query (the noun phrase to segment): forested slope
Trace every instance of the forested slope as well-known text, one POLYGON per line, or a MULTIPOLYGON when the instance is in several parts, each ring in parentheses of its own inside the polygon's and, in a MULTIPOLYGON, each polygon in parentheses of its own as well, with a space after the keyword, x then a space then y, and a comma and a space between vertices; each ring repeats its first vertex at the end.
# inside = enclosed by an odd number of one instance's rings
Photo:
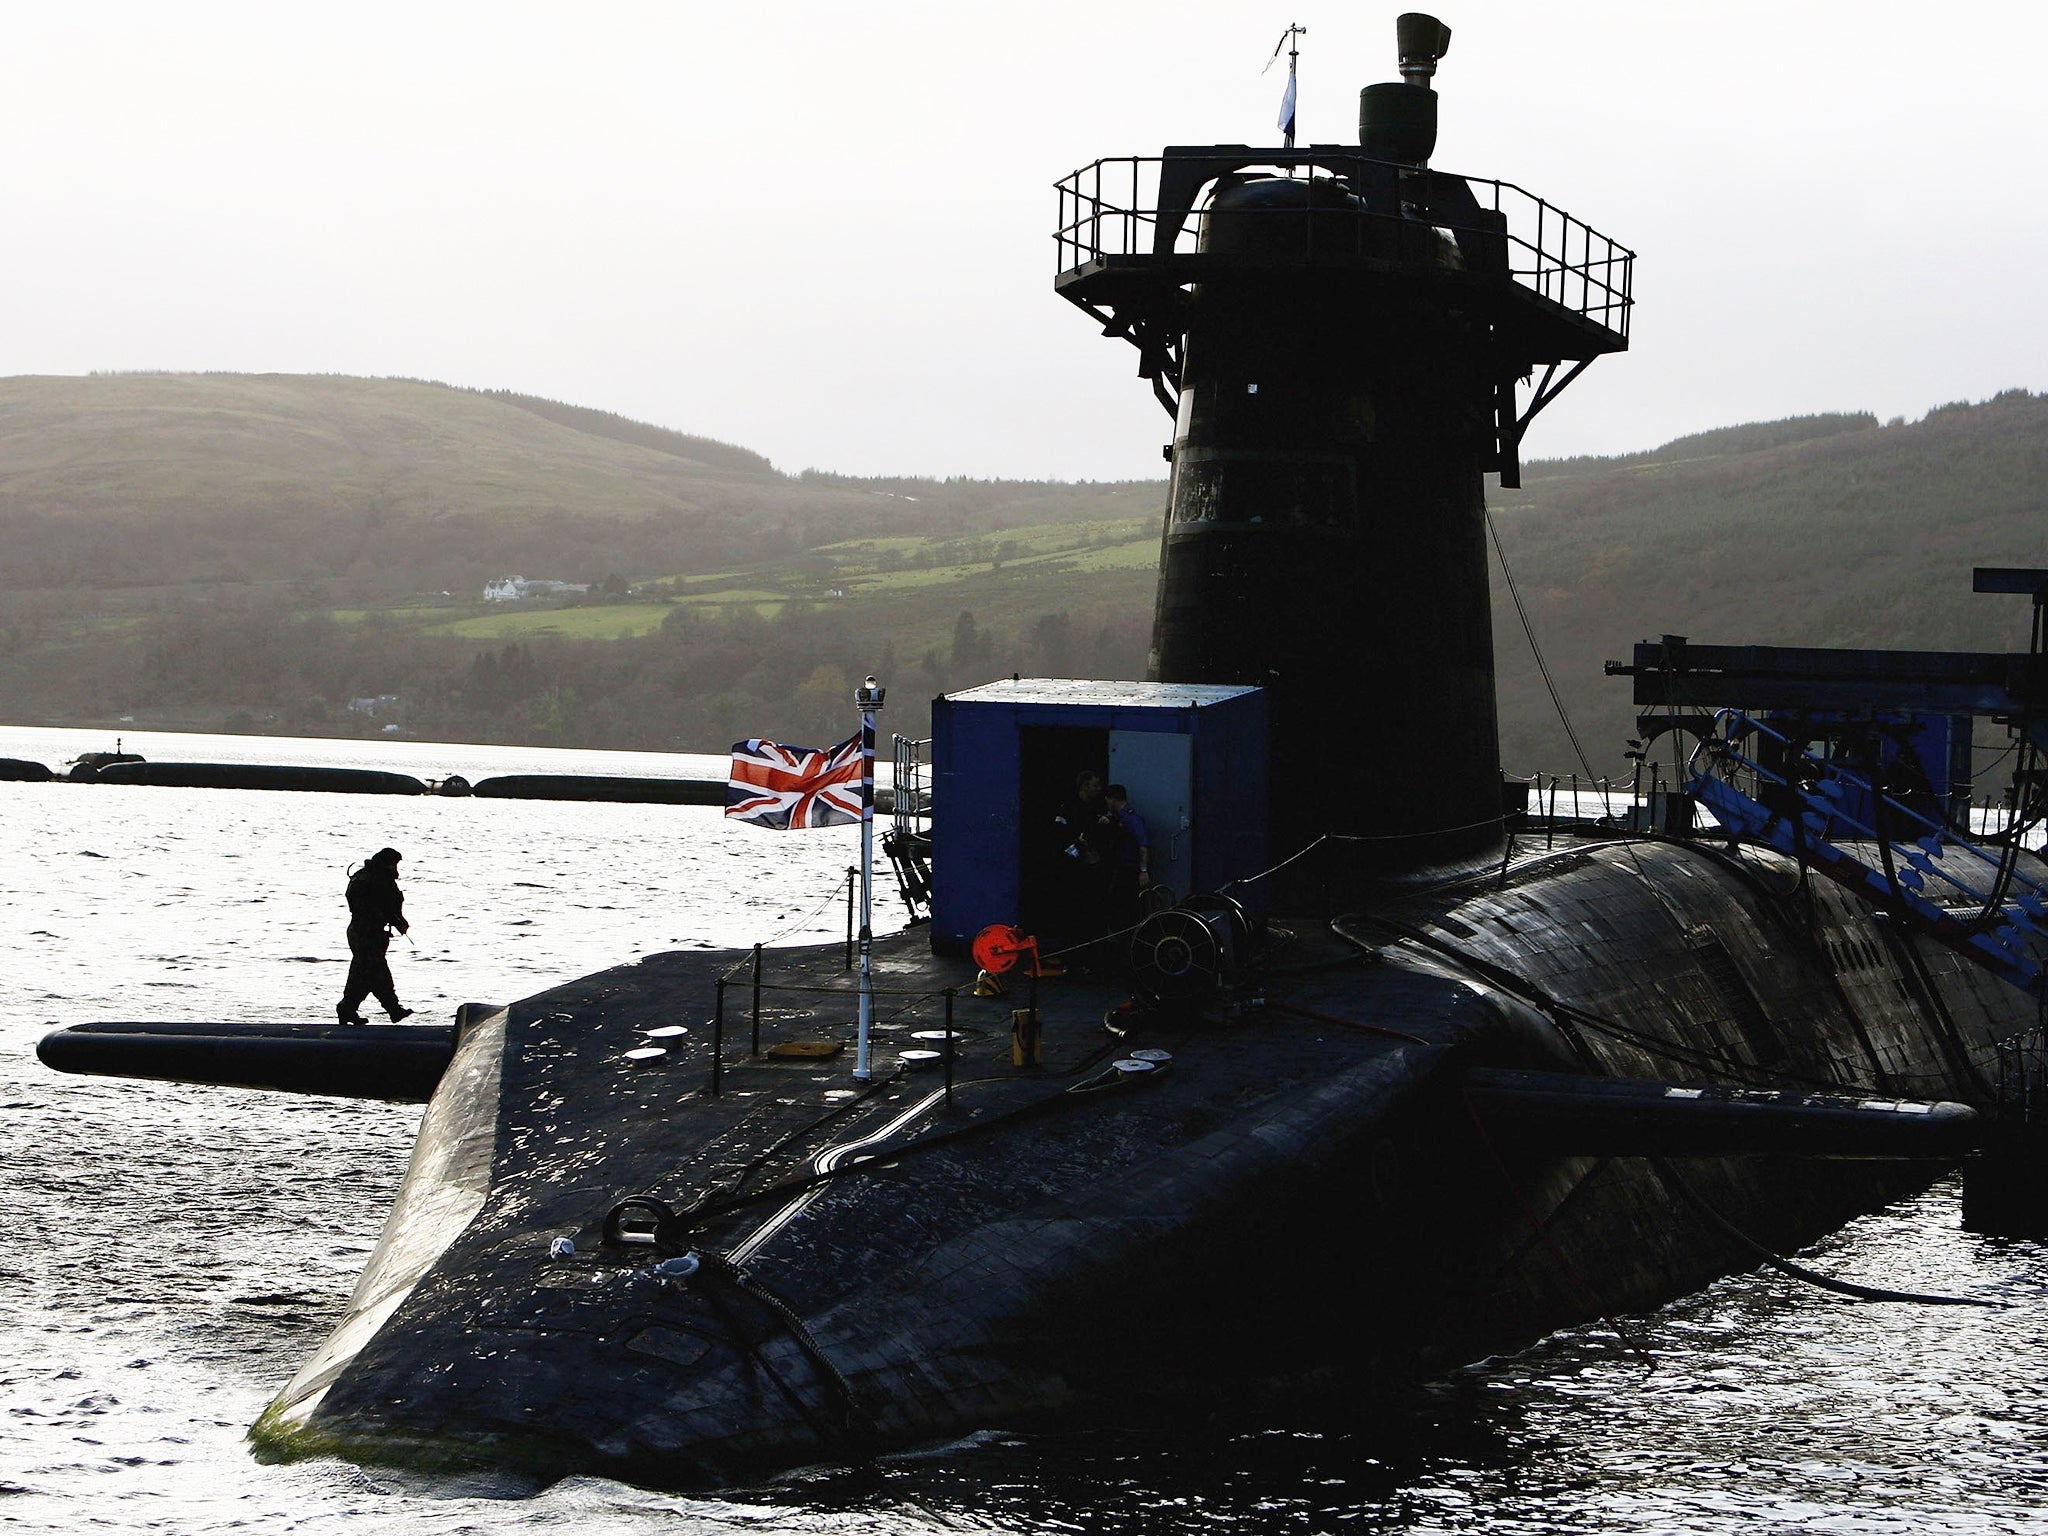
MULTIPOLYGON (((1973 565, 2048 565, 2048 399, 2015 391, 1979 405, 1938 407, 1921 420, 1880 426, 1871 418, 1824 418, 1764 425, 1685 439, 1648 455, 1532 466, 1523 491, 1493 493, 1495 526, 1554 675, 1585 740, 1608 754, 1595 771, 1621 772, 1618 743, 1629 731, 1628 683, 1601 677, 1603 659, 1626 659, 1633 641, 1675 632, 1703 642, 1998 650, 2025 643, 2028 614, 2023 600, 1971 594, 1973 565)), ((1528 771, 1574 767, 1496 570, 1496 650, 1501 659, 1502 741, 1510 762, 1528 771)))
MULTIPOLYGON (((824 738, 843 727, 851 683, 870 668, 890 675, 893 729, 916 732, 931 694, 1011 672, 1142 676, 1164 483, 1074 485, 783 474, 753 451, 559 402, 403 380, 212 375, 0 379, 0 720, 372 733, 611 746, 718 748, 739 733, 824 738), (589 593, 505 606, 481 601, 484 581, 513 574, 591 585, 589 593)), ((2016 392, 1883 425, 1857 414, 1731 426, 1623 457, 1531 463, 1522 490, 1490 493, 1499 543, 1595 773, 1617 772, 1632 713, 1626 684, 1600 674, 1636 640, 1674 631, 1702 641, 2004 649, 2025 634, 2023 605, 1968 592, 1972 564, 2048 565, 2048 400, 2016 392)), ((1579 772, 1495 568, 1504 760, 1514 771, 1579 772)), ((1426 742, 1393 771, 1428 772, 1426 742)))

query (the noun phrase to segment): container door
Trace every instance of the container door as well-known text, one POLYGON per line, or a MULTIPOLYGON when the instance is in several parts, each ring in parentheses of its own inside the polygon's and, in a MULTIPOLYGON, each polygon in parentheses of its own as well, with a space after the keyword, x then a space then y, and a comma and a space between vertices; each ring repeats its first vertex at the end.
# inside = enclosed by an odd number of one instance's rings
POLYGON ((1132 806, 1145 821, 1150 847, 1150 871, 1155 882, 1167 886, 1177 898, 1188 895, 1193 859, 1192 737, 1176 732, 1108 731, 1108 782, 1124 784, 1132 806))
POLYGON ((1019 911, 1001 920, 1018 922, 1024 931, 1041 937, 1049 948, 1097 935, 1074 932, 1072 876, 1062 872, 1054 818, 1075 792, 1077 774, 1084 770, 1103 774, 1107 755, 1105 729, 1088 727, 1024 726, 1019 729, 1018 881, 1019 911))

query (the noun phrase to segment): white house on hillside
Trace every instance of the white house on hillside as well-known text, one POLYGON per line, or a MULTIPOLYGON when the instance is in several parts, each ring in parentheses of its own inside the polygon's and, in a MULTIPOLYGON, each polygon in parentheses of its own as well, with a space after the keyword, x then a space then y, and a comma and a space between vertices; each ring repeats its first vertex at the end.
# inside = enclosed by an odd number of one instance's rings
POLYGON ((532 580, 519 576, 510 576, 489 581, 485 586, 483 596, 486 602, 516 601, 530 598, 584 593, 589 590, 589 584, 542 579, 532 580))

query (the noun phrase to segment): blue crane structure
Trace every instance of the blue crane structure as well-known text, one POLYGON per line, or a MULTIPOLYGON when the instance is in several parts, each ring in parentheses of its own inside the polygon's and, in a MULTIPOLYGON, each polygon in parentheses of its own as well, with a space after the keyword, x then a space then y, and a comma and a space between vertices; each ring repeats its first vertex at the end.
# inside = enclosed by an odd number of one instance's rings
POLYGON ((2044 656, 2044 610, 2048 610, 2048 569, 1978 568, 1973 591, 2031 594, 2034 608, 2030 648, 2019 654, 1697 645, 1675 634, 1636 645, 1631 664, 1608 662, 1607 673, 1634 677, 1634 701, 1663 711, 1639 717, 1643 730, 1687 729, 1700 739, 1687 764, 1684 791, 1735 840, 1767 845, 1868 898, 2016 987, 2048 1003, 2048 977, 2027 946, 2048 931, 2048 882, 2021 869, 2023 837, 2040 820, 2048 779, 2048 656, 2044 656), (1911 746, 1929 717, 1991 717, 2007 725, 2017 742, 2012 823, 1997 839, 1985 840, 1954 807, 1943 766, 1918 762, 1911 746))

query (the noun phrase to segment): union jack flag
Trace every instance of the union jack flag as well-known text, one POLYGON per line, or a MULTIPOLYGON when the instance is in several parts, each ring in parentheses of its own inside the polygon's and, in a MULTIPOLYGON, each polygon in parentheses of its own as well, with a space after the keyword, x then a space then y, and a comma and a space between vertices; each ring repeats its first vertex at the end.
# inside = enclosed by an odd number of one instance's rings
POLYGON ((862 821, 869 758, 863 732, 825 750, 788 746, 756 737, 733 744, 725 815, 775 830, 805 829, 862 821))

